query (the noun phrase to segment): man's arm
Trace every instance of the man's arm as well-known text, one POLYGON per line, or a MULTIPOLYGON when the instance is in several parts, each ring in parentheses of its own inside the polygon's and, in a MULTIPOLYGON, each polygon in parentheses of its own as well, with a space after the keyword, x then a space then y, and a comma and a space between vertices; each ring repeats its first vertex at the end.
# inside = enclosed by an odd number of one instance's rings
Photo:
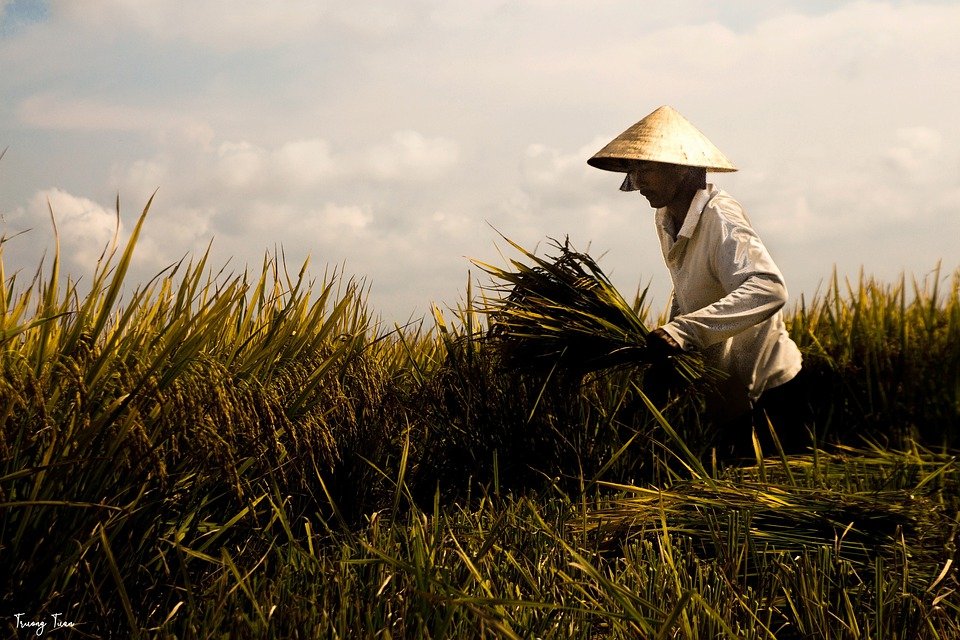
POLYGON ((737 205, 704 213, 701 224, 706 225, 698 231, 704 233, 715 243, 710 249, 711 282, 718 282, 725 295, 715 302, 692 312, 673 316, 663 328, 683 349, 704 348, 723 341, 767 319, 783 307, 787 300, 787 291, 779 270, 761 241, 737 205))
POLYGON ((758 274, 749 277, 729 294, 717 302, 694 312, 678 316, 657 330, 669 335, 678 346, 684 349, 704 348, 727 339, 767 319, 783 307, 787 300, 787 291, 782 282, 771 274, 758 274))

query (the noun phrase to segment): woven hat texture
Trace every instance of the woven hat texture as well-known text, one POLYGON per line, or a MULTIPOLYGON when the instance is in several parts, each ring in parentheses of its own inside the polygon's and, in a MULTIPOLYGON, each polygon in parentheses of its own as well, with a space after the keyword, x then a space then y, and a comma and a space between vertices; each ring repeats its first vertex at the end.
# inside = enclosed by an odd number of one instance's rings
POLYGON ((607 171, 628 172, 630 161, 642 160, 698 167, 714 172, 731 172, 737 170, 730 160, 703 134, 677 111, 669 106, 662 106, 620 134, 587 161, 590 165, 607 171))

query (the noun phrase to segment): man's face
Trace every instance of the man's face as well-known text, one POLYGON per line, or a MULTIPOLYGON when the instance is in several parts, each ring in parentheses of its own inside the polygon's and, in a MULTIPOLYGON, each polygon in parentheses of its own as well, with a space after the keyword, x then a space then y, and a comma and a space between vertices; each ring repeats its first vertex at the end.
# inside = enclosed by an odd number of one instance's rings
POLYGON ((687 167, 671 164, 647 161, 637 161, 631 163, 627 176, 621 189, 628 191, 638 190, 649 202, 652 208, 660 208, 668 205, 676 200, 688 171, 687 167))

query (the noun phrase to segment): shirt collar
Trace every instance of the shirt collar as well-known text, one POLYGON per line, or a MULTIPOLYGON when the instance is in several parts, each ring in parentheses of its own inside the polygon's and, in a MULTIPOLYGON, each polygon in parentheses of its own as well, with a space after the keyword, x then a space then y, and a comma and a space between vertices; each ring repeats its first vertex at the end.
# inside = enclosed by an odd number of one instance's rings
MULTIPOLYGON (((683 236, 688 238, 692 236, 701 216, 702 212, 711 198, 716 194, 717 188, 712 184, 708 183, 705 189, 701 189, 696 192, 692 200, 681 228, 677 234, 677 237, 683 236)), ((669 221, 666 207, 661 207, 656 212, 656 217, 657 225, 666 232, 667 230, 667 225, 672 223, 669 221)))

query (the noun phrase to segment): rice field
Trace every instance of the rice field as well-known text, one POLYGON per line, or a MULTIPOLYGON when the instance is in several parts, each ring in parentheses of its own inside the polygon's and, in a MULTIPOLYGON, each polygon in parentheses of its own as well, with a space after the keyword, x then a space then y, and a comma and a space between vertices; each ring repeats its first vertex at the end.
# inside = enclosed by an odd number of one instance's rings
MULTIPOLYGON (((75 280, 61 276, 57 255, 34 274, 5 273, 0 253, 0 626, 8 637, 276 638, 960 638, 960 597, 956 566, 960 495, 960 271, 883 284, 865 275, 855 282, 834 281, 816 300, 799 300, 789 312, 789 327, 818 383, 816 444, 799 456, 760 450, 751 465, 725 465, 707 455, 710 428, 695 381, 662 403, 648 396, 649 369, 592 366, 565 376, 566 366, 515 367, 488 328, 500 289, 468 290, 459 309, 437 312, 418 326, 385 326, 366 303, 364 283, 332 270, 314 278, 307 263, 289 269, 280 255, 267 255, 259 268, 228 274, 203 255, 173 265, 146 284, 124 282, 149 203, 127 243, 107 250, 81 293, 75 280)), ((627 305, 639 339, 657 322, 642 298, 627 305)), ((521 250, 516 267, 535 257, 521 250)), ((491 267, 502 279, 515 271, 491 267)))

